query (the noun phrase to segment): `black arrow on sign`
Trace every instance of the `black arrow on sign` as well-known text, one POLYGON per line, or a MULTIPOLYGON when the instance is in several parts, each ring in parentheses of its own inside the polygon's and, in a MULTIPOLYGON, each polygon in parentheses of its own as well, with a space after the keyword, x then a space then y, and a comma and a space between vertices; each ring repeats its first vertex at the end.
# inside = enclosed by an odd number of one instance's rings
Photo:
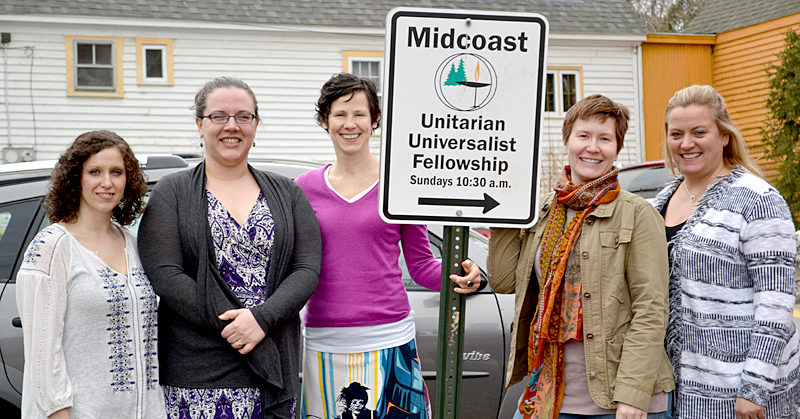
POLYGON ((491 210, 499 205, 499 203, 488 195, 489 194, 483 193, 483 199, 462 199, 440 198, 426 198, 422 197, 418 198, 418 205, 452 206, 460 206, 483 207, 482 213, 484 214, 491 210))

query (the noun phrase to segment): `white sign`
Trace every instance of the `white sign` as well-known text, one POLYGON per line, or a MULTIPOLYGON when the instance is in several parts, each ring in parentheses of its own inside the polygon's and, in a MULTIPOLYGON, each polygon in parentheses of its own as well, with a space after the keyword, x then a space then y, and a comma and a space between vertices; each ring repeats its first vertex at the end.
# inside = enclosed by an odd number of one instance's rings
POLYGON ((379 212, 386 222, 401 223, 423 222, 456 225, 482 224, 491 226, 522 227, 533 225, 537 213, 537 186, 539 175, 539 142, 548 30, 548 21, 539 14, 398 8, 388 13, 385 65, 379 212))

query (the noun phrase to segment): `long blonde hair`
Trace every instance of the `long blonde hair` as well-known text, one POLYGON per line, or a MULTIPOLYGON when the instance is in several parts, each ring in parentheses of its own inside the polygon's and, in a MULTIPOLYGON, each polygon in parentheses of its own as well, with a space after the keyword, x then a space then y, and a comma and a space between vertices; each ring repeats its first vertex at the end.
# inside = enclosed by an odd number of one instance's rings
POLYGON ((678 175, 677 167, 668 149, 669 133, 668 119, 671 111, 677 107, 687 107, 693 105, 707 106, 710 110, 721 135, 727 135, 729 139, 728 143, 723 149, 723 162, 727 168, 739 168, 759 177, 764 178, 763 172, 749 154, 746 143, 742 134, 726 109, 725 99, 710 85, 692 85, 676 92, 668 102, 665 113, 665 130, 666 138, 664 142, 665 162, 674 175, 678 175))

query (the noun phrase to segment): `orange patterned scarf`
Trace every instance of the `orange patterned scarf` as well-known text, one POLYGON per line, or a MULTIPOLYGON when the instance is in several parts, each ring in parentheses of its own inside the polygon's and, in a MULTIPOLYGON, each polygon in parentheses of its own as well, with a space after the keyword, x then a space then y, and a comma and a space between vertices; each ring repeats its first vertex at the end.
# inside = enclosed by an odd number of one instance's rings
POLYGON ((565 172, 554 188, 557 194, 547 220, 540 246, 539 260, 541 271, 541 284, 535 319, 531 322, 528 346, 528 366, 530 374, 525 393, 518 407, 524 418, 553 419, 558 417, 564 390, 564 343, 571 339, 582 340, 581 284, 579 278, 571 278, 567 268, 569 256, 579 236, 584 219, 597 205, 610 202, 617 198, 620 188, 617 178, 618 170, 614 168, 603 176, 582 185, 572 185, 570 166, 565 166, 565 172), (566 222, 567 208, 578 211, 569 223, 566 222))

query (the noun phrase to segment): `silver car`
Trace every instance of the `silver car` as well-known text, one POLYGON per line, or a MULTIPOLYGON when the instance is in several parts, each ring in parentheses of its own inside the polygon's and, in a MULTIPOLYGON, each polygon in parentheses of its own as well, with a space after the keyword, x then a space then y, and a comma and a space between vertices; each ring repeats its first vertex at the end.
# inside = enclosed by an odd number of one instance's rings
MULTIPOLYGON (((0 360, 4 369, 0 376, 0 412, 4 418, 19 417, 20 394, 24 361, 22 331, 15 302, 15 276, 24 252, 34 235, 49 222, 40 206, 54 161, 0 165, 0 360)), ((523 389, 520 384, 507 390, 503 384, 509 351, 510 336, 509 331, 514 312, 514 296, 495 294, 488 286, 477 293, 467 297, 461 402, 461 416, 465 418, 509 418, 523 389)), ((414 284, 405 269, 403 277, 416 320, 417 340, 423 372, 432 400, 435 400, 436 360, 439 294, 414 284)), ((162 176, 193 166, 199 159, 183 159, 176 156, 154 156, 144 166, 151 188, 162 176)), ((252 161, 256 168, 274 172, 292 178, 311 169, 319 167, 318 163, 294 161, 252 161)), ((480 266, 485 281, 485 264, 488 251, 488 239, 476 232, 471 232, 468 251, 470 258, 480 266)), ((442 227, 430 226, 429 233, 432 250, 437 257, 441 256, 442 227)))

